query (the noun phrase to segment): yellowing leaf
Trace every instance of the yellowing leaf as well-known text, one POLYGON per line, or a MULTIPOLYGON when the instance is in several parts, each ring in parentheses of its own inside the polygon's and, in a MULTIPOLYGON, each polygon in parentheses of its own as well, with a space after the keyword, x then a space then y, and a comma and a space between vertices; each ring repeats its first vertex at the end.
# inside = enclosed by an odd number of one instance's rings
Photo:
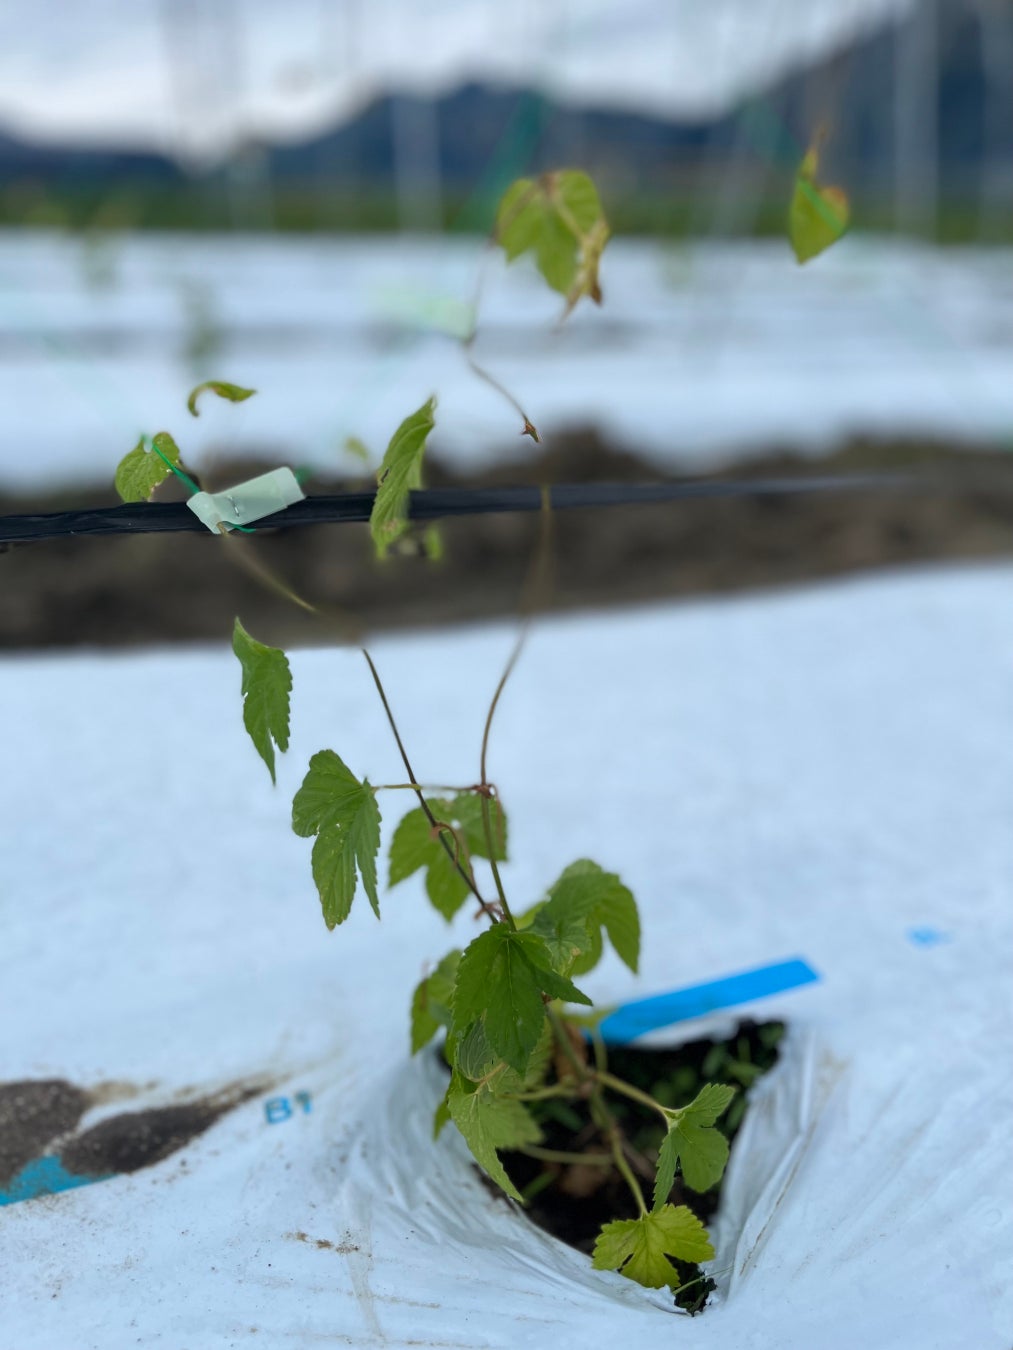
POLYGON ((180 451, 169 433, 162 432, 153 437, 153 444, 161 453, 147 446, 145 437, 141 437, 135 447, 121 461, 115 473, 115 488, 124 502, 147 501, 154 489, 162 483, 172 472, 170 465, 181 469, 180 451))
POLYGON ((819 165, 819 147, 823 136, 817 136, 797 170, 794 190, 789 212, 788 233, 797 260, 801 265, 819 255, 841 238, 847 229, 850 219, 850 205, 845 192, 839 187, 820 187, 815 180, 819 165))
POLYGON ((527 252, 533 253, 537 268, 549 286, 566 298, 564 319, 584 295, 600 304, 599 264, 609 233, 595 185, 588 175, 578 170, 560 170, 532 179, 518 179, 505 193, 497 212, 495 235, 509 262, 527 252))
POLYGON ((353 435, 348 435, 343 443, 343 448, 346 453, 363 462, 368 464, 370 457, 370 452, 364 441, 360 438, 353 435))
POLYGON ((234 403, 242 402, 254 395, 257 391, 222 381, 206 381, 193 389, 188 397, 187 406, 191 414, 195 417, 199 416, 197 405, 200 395, 205 391, 210 391, 225 400, 234 403))
POLYGON ((693 1264, 713 1259, 714 1251, 705 1227, 687 1207, 666 1205, 660 1209, 631 1220, 618 1220, 603 1225, 593 1251, 593 1267, 600 1270, 614 1270, 648 1288, 676 1287, 680 1278, 668 1257, 693 1264))

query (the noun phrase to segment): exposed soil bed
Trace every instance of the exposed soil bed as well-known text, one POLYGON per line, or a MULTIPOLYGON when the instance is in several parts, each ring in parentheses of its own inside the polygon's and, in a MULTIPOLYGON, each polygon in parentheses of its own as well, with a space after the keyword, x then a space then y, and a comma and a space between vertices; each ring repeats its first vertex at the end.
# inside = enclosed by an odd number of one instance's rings
MULTIPOLYGON (((746 1090, 777 1062, 784 1023, 743 1020, 727 1040, 701 1039, 663 1050, 614 1047, 608 1050, 609 1071, 657 1099, 662 1105, 675 1108, 687 1105, 706 1082, 728 1083, 739 1091, 717 1126, 732 1142, 746 1113, 746 1090)), ((547 1161, 521 1153, 504 1152, 501 1157, 507 1172, 528 1203, 527 1213, 533 1222, 578 1250, 590 1254, 602 1225, 611 1220, 638 1217, 630 1191, 614 1167, 547 1161)), ((611 1092, 607 1104, 620 1125, 629 1149, 628 1158, 640 1176, 650 1204, 658 1152, 664 1129, 655 1111, 611 1092)), ((543 1130, 543 1150, 601 1155, 604 1146, 599 1132, 580 1108, 553 1099, 529 1104, 543 1130)), ((696 1266, 673 1262, 678 1274, 677 1305, 689 1312, 700 1312, 716 1284, 696 1266)), ((720 1206, 721 1183, 702 1195, 685 1189, 678 1176, 670 1198, 673 1205, 686 1204, 707 1224, 720 1206)))
MULTIPOLYGON (((555 519, 553 583, 545 604, 558 610, 790 584, 864 569, 928 561, 1013 557, 1013 463, 1005 452, 918 443, 855 442, 828 457, 807 461, 776 453, 726 472, 726 478, 904 469, 953 475, 954 491, 699 501, 558 513, 555 519)), ((234 551, 209 533, 59 540, 15 545, 0 558, 0 649, 224 640, 237 613, 259 639, 287 646, 329 642, 334 637, 231 561, 234 551)), ((539 526, 531 514, 455 518, 444 524, 445 557, 438 563, 403 556, 376 563, 365 525, 326 525, 280 531, 263 530, 235 544, 260 559, 313 602, 339 611, 351 628, 364 631, 482 619, 516 613, 539 526)), ((426 479, 430 486, 657 480, 657 468, 587 432, 555 437, 528 462, 462 478, 440 468, 437 446, 426 479)), ((92 489, 21 499, 0 496, 0 515, 116 503, 109 481, 92 489)), ((213 488, 250 475, 250 466, 217 469, 213 488)), ((366 483, 308 482, 307 491, 362 490, 366 483)), ((293 458, 280 450, 276 463, 293 458)))

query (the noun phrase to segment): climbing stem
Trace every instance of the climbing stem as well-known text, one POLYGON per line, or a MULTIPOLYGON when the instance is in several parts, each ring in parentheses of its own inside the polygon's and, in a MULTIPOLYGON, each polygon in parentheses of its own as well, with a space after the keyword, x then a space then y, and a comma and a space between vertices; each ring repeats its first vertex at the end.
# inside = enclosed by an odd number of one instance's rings
POLYGON ((666 1126, 670 1121, 670 1113, 653 1097, 610 1073, 596 1071, 595 1076, 598 1083, 641 1103, 659 1113, 666 1122, 666 1126))
POLYGON ((551 532, 552 518, 550 492, 544 485, 541 491, 541 505, 539 539, 525 585, 522 606, 525 616, 521 627, 493 694, 484 724, 480 756, 480 770, 483 825, 493 878, 500 904, 507 922, 516 930, 516 924, 507 900, 497 864, 497 847, 492 825, 490 786, 487 771, 489 742, 493 723, 500 699, 525 645, 534 613, 540 601, 544 601, 547 588, 548 568, 551 555, 551 532))
POLYGON ((361 651, 369 669, 380 698, 411 786, 431 827, 441 843, 453 865, 477 900, 483 912, 495 921, 500 917, 497 908, 484 900, 470 871, 463 866, 456 852, 447 839, 446 833, 434 815, 417 780, 408 757, 383 685, 373 659, 367 649, 363 647, 361 651))
POLYGON ((596 1088, 591 1097, 589 1107, 592 1116, 610 1147, 612 1159, 627 1185, 635 1201, 642 1216, 648 1213, 642 1189, 626 1158, 622 1131, 603 1101, 600 1088, 596 1088))

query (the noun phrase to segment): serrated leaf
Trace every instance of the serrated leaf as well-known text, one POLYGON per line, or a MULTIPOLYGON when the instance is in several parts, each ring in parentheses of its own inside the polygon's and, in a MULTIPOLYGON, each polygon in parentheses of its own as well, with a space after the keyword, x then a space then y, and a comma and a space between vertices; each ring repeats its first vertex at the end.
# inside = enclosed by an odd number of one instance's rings
POLYGON ((484 1086, 472 1091, 455 1075, 447 1096, 447 1106, 450 1115, 476 1160, 494 1181, 512 1198, 523 1203, 523 1199, 507 1175, 498 1156, 498 1149, 514 1149, 539 1142, 541 1130, 523 1104, 515 1099, 495 1095, 484 1086))
MULTIPOLYGON (((432 904, 445 919, 451 920, 469 895, 469 888, 421 808, 415 808, 401 820, 391 841, 389 883, 391 888, 424 867, 426 893, 432 904)), ((429 801, 430 809, 438 822, 451 826, 456 837, 458 853, 466 867, 473 856, 487 857, 489 852, 484 829, 481 800, 476 793, 461 793, 452 800, 434 799, 429 801)), ((495 860, 502 861, 506 859, 506 819, 498 800, 492 803, 495 860)))
POLYGON ((451 1034, 448 1038, 448 1058, 451 1064, 463 1077, 474 1083, 484 1082, 496 1095, 511 1095, 532 1090, 543 1085, 550 1065, 554 1041, 549 1023, 545 1019, 540 1035, 523 1074, 516 1071, 497 1055, 490 1044, 486 1034, 484 1021, 475 1022, 464 1036, 451 1034))
POLYGON ((401 423, 388 445, 379 473, 379 482, 370 519, 370 530, 378 555, 383 557, 391 544, 403 533, 407 526, 405 517, 410 491, 421 487, 421 470, 426 441, 435 423, 436 400, 435 395, 401 423))
POLYGON ((463 1037, 459 1038, 453 1058, 454 1067, 467 1079, 476 1083, 497 1064, 498 1057, 489 1042, 485 1030, 484 1024, 481 1020, 474 1023, 463 1037))
POLYGON ((705 1227, 686 1206, 665 1205, 661 1209, 635 1219, 614 1221, 603 1225, 593 1251, 593 1267, 600 1270, 614 1270, 648 1288, 676 1287, 681 1277, 668 1258, 695 1264, 713 1259, 714 1251, 705 1227))
POLYGON ((601 929, 605 930, 617 954, 634 974, 638 968, 640 941, 640 927, 637 907, 633 895, 616 874, 607 872, 591 860, 583 859, 569 865, 551 889, 547 901, 538 911, 531 926, 549 941, 554 954, 561 958, 569 951, 572 958, 569 965, 557 967, 567 974, 583 974, 594 967, 602 954, 601 929), (585 939, 580 938, 580 926, 583 922, 587 935, 585 939))
POLYGON ((349 915, 357 883, 354 852, 349 846, 345 833, 333 825, 322 829, 315 839, 312 851, 312 873, 319 894, 323 916, 329 930, 346 919, 349 915))
POLYGON ((788 227, 789 238, 798 263, 803 264, 822 253, 841 238, 848 228, 850 217, 850 206, 846 193, 839 187, 820 187, 816 181, 819 163, 822 134, 818 134, 798 168, 789 212, 788 227))
POLYGON ((453 1018, 450 1009, 457 969, 461 954, 459 950, 454 950, 441 961, 435 970, 422 980, 414 991, 411 1008, 411 1049, 413 1056, 428 1043, 441 1027, 449 1029, 453 1018))
POLYGON ((699 1192, 707 1190, 721 1179, 729 1154, 729 1145, 723 1134, 714 1127, 715 1122, 728 1107, 735 1095, 737 1089, 728 1085, 706 1084, 691 1104, 683 1108, 666 1112, 670 1121, 668 1132, 659 1152, 653 1210, 658 1210, 667 1200, 673 1184, 677 1165, 681 1165, 683 1179, 690 1188, 699 1192))
POLYGON ((523 179, 514 182, 504 195, 497 212, 495 235, 509 262, 527 252, 533 252, 537 268, 550 287, 567 298, 564 318, 584 295, 600 304, 599 264, 609 233, 595 185, 588 175, 578 170, 562 170, 541 175, 537 180, 523 179))
POLYGON ((311 757, 309 770, 293 801, 293 830, 303 837, 318 835, 313 851, 313 874, 319 893, 325 921, 329 929, 347 918, 356 889, 356 874, 360 878, 374 912, 379 916, 376 863, 380 840, 380 814, 373 789, 366 780, 359 781, 332 750, 324 750, 311 757))
POLYGON ((330 750, 323 750, 312 756, 307 774, 293 801, 293 830, 302 837, 311 837, 326 825, 339 824, 349 812, 354 810, 364 786, 347 767, 337 754, 330 750))
POLYGON ((551 968, 551 955, 543 939, 532 931, 516 932, 499 922, 478 937, 465 949, 459 965, 453 1003, 454 1029, 463 1036, 484 1014, 486 1035, 493 1050, 521 1075, 525 1072, 542 1032, 545 1019, 544 995, 590 1005, 591 1001, 567 979, 551 968))
POLYGON ((553 968, 561 974, 570 975, 579 957, 588 955, 592 951, 593 935, 599 932, 598 926, 589 923, 595 903, 595 897, 587 892, 579 892, 569 886, 560 894, 554 894, 538 911, 529 929, 543 938, 550 953, 553 968))
POLYGON ((289 740, 290 697, 292 682, 289 663, 284 651, 264 645, 252 638, 236 617, 233 635, 233 650, 242 667, 243 722, 257 751, 269 769, 272 781, 276 783, 274 747, 287 752, 289 740))
POLYGON ((211 380, 201 383, 192 390, 187 399, 187 408, 194 417, 200 416, 197 405, 200 395, 205 391, 210 391, 219 397, 232 403, 236 403, 244 401, 255 394, 256 390, 246 388, 227 382, 211 380))
POLYGON ((135 447, 121 461, 117 468, 115 476, 115 488, 124 502, 147 501, 156 488, 173 472, 166 460, 177 468, 181 468, 180 451, 169 433, 160 432, 152 440, 164 458, 147 447, 147 438, 141 437, 135 447))

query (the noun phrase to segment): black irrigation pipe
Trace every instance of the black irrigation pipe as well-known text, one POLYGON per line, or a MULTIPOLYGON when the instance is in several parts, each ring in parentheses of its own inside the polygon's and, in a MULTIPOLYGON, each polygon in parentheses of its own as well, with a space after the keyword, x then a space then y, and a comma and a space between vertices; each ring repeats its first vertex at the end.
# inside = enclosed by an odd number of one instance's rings
MULTIPOLYGON (((554 510, 714 499, 750 499, 832 494, 874 494, 882 492, 965 492, 973 486, 969 481, 932 475, 884 473, 755 479, 701 479, 676 482, 563 484, 550 487, 550 503, 554 510)), ((0 544, 66 537, 178 532, 206 532, 206 528, 183 502, 169 503, 142 503, 69 511, 0 517, 0 544)), ((412 492, 408 516, 415 520, 433 520, 454 516, 540 511, 543 489, 533 486, 483 488, 444 488, 412 492)), ((256 523, 257 529, 368 521, 375 497, 374 492, 312 496, 256 523)))

